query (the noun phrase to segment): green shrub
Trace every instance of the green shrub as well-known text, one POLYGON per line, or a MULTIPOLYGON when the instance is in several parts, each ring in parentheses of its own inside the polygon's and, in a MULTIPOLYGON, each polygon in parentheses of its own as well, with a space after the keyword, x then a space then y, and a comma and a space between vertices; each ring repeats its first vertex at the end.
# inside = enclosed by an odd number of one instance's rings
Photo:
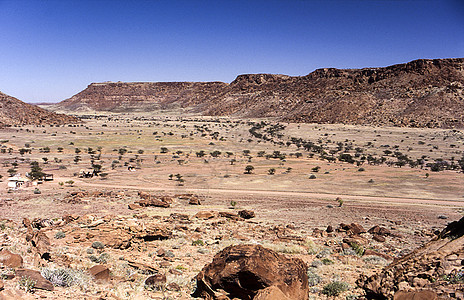
POLYGON ((25 291, 27 293, 32 291, 36 284, 36 281, 31 278, 27 276, 22 276, 18 282, 19 289, 21 289, 25 291))
POLYGON ((195 246, 204 246, 204 241, 200 239, 198 240, 192 241, 192 245, 195 246))
POLYGON ((322 262, 324 265, 329 265, 334 264, 334 261, 328 258, 324 258, 323 257, 322 262))
POLYGON ((99 257, 97 257, 93 255, 91 255, 88 257, 92 262, 100 264, 106 264, 110 256, 106 253, 102 253, 99 257))
POLYGON ((41 275, 48 280, 55 286, 69 287, 73 285, 79 285, 81 286, 85 284, 86 278, 85 274, 81 271, 75 270, 68 268, 60 268, 56 269, 46 268, 41 269, 41 275))
POLYGON ((59 231, 55 234, 55 238, 57 239, 61 239, 65 237, 66 235, 64 232, 60 231, 59 231))
POLYGON ((103 249, 105 246, 102 242, 96 241, 92 243, 91 247, 95 249, 103 249))
POLYGON ((350 245, 354 251, 355 251, 358 256, 362 256, 364 254, 364 250, 365 251, 363 246, 355 242, 351 242, 350 245))
POLYGON ((322 294, 329 296, 337 296, 346 291, 349 289, 349 285, 347 283, 338 281, 335 281, 328 284, 323 287, 322 294))
POLYGON ((308 268, 307 275, 308 273, 308 283, 309 287, 311 287, 317 285, 322 282, 322 278, 316 273, 315 268, 308 268))

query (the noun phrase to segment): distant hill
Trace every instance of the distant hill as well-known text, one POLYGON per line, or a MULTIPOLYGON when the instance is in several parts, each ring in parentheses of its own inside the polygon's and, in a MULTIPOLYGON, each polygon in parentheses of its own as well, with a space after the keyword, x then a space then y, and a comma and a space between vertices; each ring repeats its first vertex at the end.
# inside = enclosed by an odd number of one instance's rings
POLYGON ((265 74, 254 74, 240 75, 230 84, 219 82, 209 82, 103 83, 94 83, 78 94, 51 107, 51 108, 70 111, 81 110, 114 111, 141 111, 180 107, 208 115, 225 115, 245 117, 276 117, 280 120, 294 122, 337 123, 388 126, 399 126, 445 128, 464 127, 464 58, 453 58, 449 59, 420 59, 408 63, 379 68, 345 69, 326 68, 316 70, 308 75, 295 77, 283 75, 265 74))
POLYGON ((0 92, 0 127, 6 126, 25 125, 65 124, 70 123, 78 123, 81 121, 74 117, 61 114, 57 114, 38 107, 37 106, 25 103, 13 97, 0 92))

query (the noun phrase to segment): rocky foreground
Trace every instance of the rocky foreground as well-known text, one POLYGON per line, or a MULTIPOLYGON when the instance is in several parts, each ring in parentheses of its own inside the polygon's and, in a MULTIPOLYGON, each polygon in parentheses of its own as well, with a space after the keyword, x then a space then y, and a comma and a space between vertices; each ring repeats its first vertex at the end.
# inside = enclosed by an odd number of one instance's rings
POLYGON ((270 74, 250 74, 240 75, 230 84, 219 82, 136 82, 132 83, 118 82, 92 83, 86 89, 70 98, 50 107, 52 109, 74 112, 78 110, 123 112, 183 108, 206 115, 247 117, 271 117, 290 122, 357 124, 363 125, 424 127, 437 128, 464 128, 464 58, 453 58, 451 59, 421 59, 402 64, 379 68, 349 69, 326 68, 317 70, 305 76, 296 77, 270 74))
POLYGON ((80 192, 71 193, 61 201, 76 203, 103 198, 127 199, 129 208, 134 212, 130 215, 67 215, 55 219, 39 218, 19 222, 0 220, 0 299, 190 299, 196 297, 204 299, 324 299, 328 298, 349 299, 375 298, 380 299, 462 299, 464 288, 462 264, 464 253, 464 219, 452 223, 442 231, 430 231, 431 241, 408 255, 401 249, 406 239, 398 229, 401 224, 377 225, 367 229, 357 223, 335 224, 324 229, 315 228, 309 232, 291 225, 268 223, 255 221, 256 213, 250 210, 229 208, 223 211, 201 210, 202 202, 196 195, 154 195, 143 192, 133 195, 122 192, 80 192), (172 203, 178 205, 194 205, 200 208, 195 214, 169 213, 172 203))

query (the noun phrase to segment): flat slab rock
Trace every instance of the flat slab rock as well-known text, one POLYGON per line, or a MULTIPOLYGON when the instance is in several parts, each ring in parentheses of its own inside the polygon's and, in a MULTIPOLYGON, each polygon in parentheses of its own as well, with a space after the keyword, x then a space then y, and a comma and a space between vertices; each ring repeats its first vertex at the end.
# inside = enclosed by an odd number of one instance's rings
POLYGON ((295 258, 288 258, 271 250, 258 245, 239 245, 228 247, 215 255, 213 262, 205 266, 201 272, 196 276, 197 284, 197 289, 191 296, 209 299, 231 299, 236 298, 248 300, 255 299, 275 299, 283 295, 289 299, 302 300, 307 300, 309 290, 306 264, 302 260, 295 258))
POLYGON ((36 289, 40 289, 49 291, 53 291, 54 287, 52 283, 44 278, 39 271, 32 270, 28 269, 17 269, 16 272, 16 277, 20 278, 25 277, 27 277, 31 279, 35 282, 34 287, 36 289))

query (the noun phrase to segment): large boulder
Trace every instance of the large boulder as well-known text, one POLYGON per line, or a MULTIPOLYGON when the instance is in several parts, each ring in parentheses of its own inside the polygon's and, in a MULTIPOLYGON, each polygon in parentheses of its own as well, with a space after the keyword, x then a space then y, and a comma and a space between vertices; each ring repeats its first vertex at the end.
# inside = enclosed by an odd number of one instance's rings
POLYGON ((294 258, 288 258, 271 250, 258 245, 239 245, 225 248, 214 257, 213 262, 204 267, 202 271, 196 276, 197 286, 196 290, 192 296, 208 299, 219 299, 236 298, 249 300, 258 297, 258 299, 274 299, 277 295, 282 294, 291 299, 298 300, 307 300, 309 290, 306 264, 300 259, 294 258), (265 298, 269 294, 274 295, 274 298, 265 298))
POLYGON ((464 299, 464 271, 463 267, 464 257, 464 217, 460 220, 450 224, 438 235, 429 242, 407 255, 395 261, 386 267, 381 272, 370 277, 365 276, 361 276, 357 284, 364 289, 369 297, 377 299, 434 299, 434 297, 449 299, 464 299))

